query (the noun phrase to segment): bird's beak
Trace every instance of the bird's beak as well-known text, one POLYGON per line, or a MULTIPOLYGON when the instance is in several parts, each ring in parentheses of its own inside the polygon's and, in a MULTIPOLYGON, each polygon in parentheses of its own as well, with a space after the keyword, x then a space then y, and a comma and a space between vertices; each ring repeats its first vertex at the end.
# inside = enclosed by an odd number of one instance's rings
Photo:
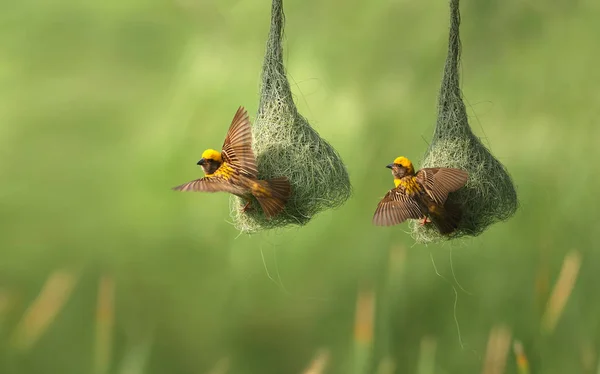
POLYGON ((204 165, 206 161, 205 158, 200 159, 197 163, 197 165, 204 165))
POLYGON ((392 164, 389 164, 385 167, 391 169, 392 169, 393 165, 394 166, 393 162, 392 164))

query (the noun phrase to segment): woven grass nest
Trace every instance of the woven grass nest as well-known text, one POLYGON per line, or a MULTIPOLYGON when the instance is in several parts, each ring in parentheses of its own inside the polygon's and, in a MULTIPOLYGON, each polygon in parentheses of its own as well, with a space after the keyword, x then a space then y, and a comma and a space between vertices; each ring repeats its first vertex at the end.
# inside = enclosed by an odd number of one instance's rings
POLYGON ((260 208, 242 212, 243 204, 238 197, 232 196, 230 202, 231 214, 237 229, 245 233, 251 233, 267 229, 284 227, 290 225, 305 225, 318 213, 324 210, 339 207, 351 196, 351 185, 345 165, 334 148, 316 132, 298 111, 294 103, 283 60, 282 39, 285 19, 282 0, 272 0, 271 24, 263 66, 259 110, 252 126, 253 148, 257 161, 259 179, 267 179, 284 176, 288 177, 292 188, 292 195, 283 212, 268 221, 260 208))
POLYGON ((494 223, 508 219, 515 213, 518 207, 518 200, 515 188, 507 169, 494 157, 477 136, 474 135, 469 125, 465 106, 463 101, 459 83, 459 70, 461 46, 459 34, 460 19, 459 0, 450 0, 450 20, 449 47, 438 100, 438 117, 433 138, 420 166, 425 167, 450 167, 463 169, 469 172, 469 179, 466 186, 449 196, 448 201, 460 205, 463 211, 463 217, 457 230, 451 236, 443 236, 431 225, 423 226, 414 221, 410 223, 413 238, 419 243, 432 243, 467 236, 477 236, 494 223))

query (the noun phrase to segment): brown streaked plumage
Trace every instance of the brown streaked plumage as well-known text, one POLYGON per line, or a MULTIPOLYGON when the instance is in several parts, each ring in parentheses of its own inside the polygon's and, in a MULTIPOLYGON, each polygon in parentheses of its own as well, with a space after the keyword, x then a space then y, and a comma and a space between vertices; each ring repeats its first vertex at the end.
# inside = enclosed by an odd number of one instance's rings
POLYGON ((373 218, 373 224, 380 226, 390 226, 399 224, 408 219, 423 219, 423 223, 432 222, 442 234, 450 234, 456 229, 461 217, 461 212, 459 207, 447 203, 448 194, 456 191, 464 186, 468 179, 468 173, 464 170, 452 168, 423 168, 416 172, 410 160, 404 157, 397 157, 393 163, 386 166, 391 169, 396 187, 390 190, 382 199, 378 205, 373 218))
POLYGON ((248 114, 244 108, 240 107, 235 114, 220 152, 210 149, 204 151, 201 159, 197 164, 201 166, 206 176, 173 188, 174 190, 181 191, 227 192, 243 198, 247 202, 243 209, 245 211, 250 207, 252 195, 257 199, 267 218, 271 218, 283 210, 287 201, 291 195, 291 187, 286 177, 281 177, 268 180, 259 180, 255 157, 252 148, 252 136, 248 114))

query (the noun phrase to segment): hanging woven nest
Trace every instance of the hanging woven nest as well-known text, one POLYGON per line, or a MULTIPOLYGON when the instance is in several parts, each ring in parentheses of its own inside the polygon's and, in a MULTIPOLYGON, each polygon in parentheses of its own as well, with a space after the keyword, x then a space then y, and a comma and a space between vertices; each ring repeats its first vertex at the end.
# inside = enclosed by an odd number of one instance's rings
POLYGON ((451 236, 443 236, 431 225, 422 226, 417 222, 410 222, 413 238, 419 243, 430 243, 465 236, 478 236, 491 224, 508 219, 516 212, 518 205, 516 190, 506 169, 489 151, 473 133, 469 125, 465 106, 463 101, 459 83, 459 71, 461 42, 459 36, 460 15, 459 8, 459 0, 450 0, 450 22, 449 47, 439 95, 437 122, 433 138, 420 167, 447 167, 458 168, 468 171, 469 179, 465 187, 449 195, 448 202, 462 207, 463 215, 458 228, 451 236))
POLYGON ((351 186, 348 174, 345 166, 335 149, 317 133, 299 113, 294 103, 283 61, 282 37, 285 19, 282 0, 273 0, 270 29, 263 66, 259 108, 257 116, 252 127, 253 141, 253 149, 257 159, 258 174, 259 180, 285 176, 289 179, 292 189, 292 195, 282 213, 270 219, 266 219, 261 209, 242 211, 243 204, 238 197, 231 197, 231 212, 237 229, 246 233, 291 225, 304 225, 314 216, 321 211, 341 206, 351 196, 351 186))

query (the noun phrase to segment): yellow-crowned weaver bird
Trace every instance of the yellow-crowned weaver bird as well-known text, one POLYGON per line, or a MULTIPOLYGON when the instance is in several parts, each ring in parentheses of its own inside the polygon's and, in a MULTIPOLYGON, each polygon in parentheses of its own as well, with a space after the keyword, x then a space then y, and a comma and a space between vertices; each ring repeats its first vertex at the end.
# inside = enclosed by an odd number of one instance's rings
POLYGON ((461 218, 461 211, 458 206, 446 204, 448 194, 456 191, 465 185, 468 179, 468 173, 464 170, 452 168, 423 168, 416 172, 410 160, 402 156, 395 159, 393 163, 386 166, 391 169, 396 187, 390 190, 382 199, 378 205, 373 218, 373 224, 380 226, 390 226, 399 224, 408 219, 423 219, 422 224, 432 222, 443 235, 450 234, 457 228, 461 218))
POLYGON ((197 179, 173 188, 174 190, 181 191, 228 192, 242 198, 246 201, 243 211, 250 209, 252 195, 256 198, 267 218, 271 218, 283 210, 287 201, 291 195, 291 187, 287 177, 280 177, 268 180, 259 180, 255 157, 252 148, 252 137, 250 124, 247 111, 241 106, 237 111, 233 119, 224 142, 221 152, 211 149, 205 150, 197 164, 201 166, 205 174, 203 178, 197 179))

